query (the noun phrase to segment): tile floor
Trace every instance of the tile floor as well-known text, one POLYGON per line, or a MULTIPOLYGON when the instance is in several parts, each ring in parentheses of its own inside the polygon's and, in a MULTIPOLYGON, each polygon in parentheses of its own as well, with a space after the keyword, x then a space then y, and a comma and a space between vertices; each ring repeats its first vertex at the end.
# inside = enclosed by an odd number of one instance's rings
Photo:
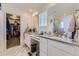
POLYGON ((5 51, 7 52, 4 52, 2 56, 28 56, 29 49, 27 47, 21 46, 17 46, 10 48, 5 51))
POLYGON ((13 37, 8 40, 7 41, 7 48, 9 48, 20 45, 20 41, 19 37, 13 37))

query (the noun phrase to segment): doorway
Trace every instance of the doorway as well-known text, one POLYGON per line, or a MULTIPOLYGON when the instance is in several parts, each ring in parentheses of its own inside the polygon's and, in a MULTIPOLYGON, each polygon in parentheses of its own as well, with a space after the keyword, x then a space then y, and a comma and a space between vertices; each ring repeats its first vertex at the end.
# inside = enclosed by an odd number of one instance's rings
POLYGON ((20 45, 20 16, 17 16, 12 14, 6 13, 6 41, 7 49, 12 47, 20 45))

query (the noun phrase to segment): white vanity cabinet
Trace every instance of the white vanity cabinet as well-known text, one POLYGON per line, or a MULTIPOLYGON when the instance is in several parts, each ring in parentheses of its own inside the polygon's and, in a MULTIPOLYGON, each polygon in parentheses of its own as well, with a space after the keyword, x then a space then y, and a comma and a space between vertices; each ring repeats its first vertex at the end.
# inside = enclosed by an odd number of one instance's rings
POLYGON ((43 38, 40 37, 40 56, 47 56, 47 50, 48 44, 47 43, 47 39, 43 38))
POLYGON ((79 56, 79 46, 78 46, 71 44, 59 42, 51 40, 48 40, 48 55, 52 56, 51 55, 53 56, 54 55, 58 56, 56 55, 69 56, 79 56))
POLYGON ((74 48, 75 47, 71 46, 70 46, 64 43, 58 42, 52 40, 48 40, 48 55, 51 56, 68 56, 73 55, 74 51, 73 47, 74 48))
POLYGON ((33 36, 29 34, 25 34, 25 43, 31 50, 31 42, 32 38, 36 40, 39 41, 39 44, 40 56, 79 56, 79 46, 77 46, 73 44, 65 42, 60 42, 59 40, 55 40, 54 38, 40 37, 33 36), (41 39, 39 40, 36 39, 41 39))
POLYGON ((29 34, 25 34, 24 44, 25 43, 31 50, 31 38, 29 34))
POLYGON ((79 56, 79 47, 74 46, 74 56, 79 56))
POLYGON ((53 39, 44 38, 40 38, 40 56, 79 56, 79 47, 70 43, 61 42, 57 41, 52 38, 53 39))

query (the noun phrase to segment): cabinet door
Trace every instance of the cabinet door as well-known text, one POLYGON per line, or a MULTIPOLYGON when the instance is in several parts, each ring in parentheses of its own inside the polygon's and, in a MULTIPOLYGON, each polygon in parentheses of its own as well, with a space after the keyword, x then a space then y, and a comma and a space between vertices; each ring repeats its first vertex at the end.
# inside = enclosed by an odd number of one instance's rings
POLYGON ((46 55, 47 55, 47 39, 43 38, 40 38, 40 53, 42 53, 46 55))
POLYGON ((71 55, 65 52, 66 51, 60 50, 60 49, 53 46, 52 47, 48 47, 48 56, 69 56, 71 55))
POLYGON ((75 56, 79 56, 79 47, 75 46, 74 47, 74 54, 75 56))
POLYGON ((25 43, 30 49, 31 47, 31 38, 29 34, 25 34, 25 43))
MULTIPOLYGON (((48 40, 48 55, 51 56, 66 56, 73 55, 71 54, 66 50, 67 48, 67 46, 63 45, 64 43, 61 44, 60 42, 52 41, 53 40, 48 40), (65 50, 65 48, 66 48, 66 49, 65 50)), ((69 48, 69 47, 68 46, 68 48, 69 48)), ((71 50, 72 50, 72 49, 71 48, 71 50)))
POLYGON ((47 56, 47 53, 46 53, 42 51, 40 52, 40 56, 47 56))

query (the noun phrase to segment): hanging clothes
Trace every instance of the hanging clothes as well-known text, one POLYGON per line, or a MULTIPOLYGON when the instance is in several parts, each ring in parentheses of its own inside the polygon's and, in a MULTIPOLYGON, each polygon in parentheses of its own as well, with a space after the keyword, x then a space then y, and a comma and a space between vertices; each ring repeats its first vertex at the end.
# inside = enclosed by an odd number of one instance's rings
POLYGON ((11 28, 10 23, 7 17, 6 24, 6 30, 7 32, 11 32, 11 28))
POLYGON ((79 40, 79 18, 77 18, 76 21, 76 31, 75 38, 78 38, 79 40))

